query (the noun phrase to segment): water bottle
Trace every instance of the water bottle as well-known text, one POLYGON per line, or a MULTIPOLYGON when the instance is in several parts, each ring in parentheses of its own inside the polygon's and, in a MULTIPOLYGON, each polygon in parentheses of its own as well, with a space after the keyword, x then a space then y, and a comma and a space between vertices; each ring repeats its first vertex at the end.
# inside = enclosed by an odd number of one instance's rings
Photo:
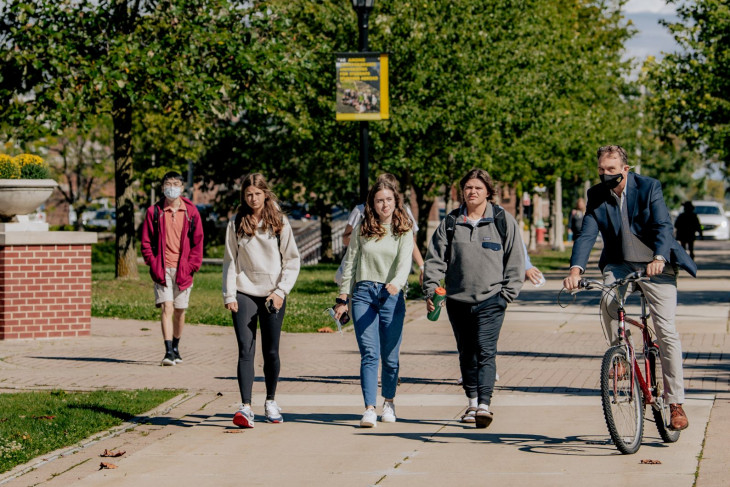
POLYGON ((446 290, 442 287, 437 287, 433 296, 432 297, 432 301, 435 307, 435 309, 427 314, 427 318, 431 321, 437 321, 442 307, 444 306, 446 297, 446 290))

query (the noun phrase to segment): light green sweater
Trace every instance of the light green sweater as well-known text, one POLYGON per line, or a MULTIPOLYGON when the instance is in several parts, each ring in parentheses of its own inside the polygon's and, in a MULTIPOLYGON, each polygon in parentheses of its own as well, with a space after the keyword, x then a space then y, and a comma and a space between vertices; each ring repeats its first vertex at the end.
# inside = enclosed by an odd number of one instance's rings
POLYGON ((359 225, 353 230, 352 237, 344 259, 342 283, 340 287, 340 294, 350 294, 354 283, 362 281, 371 281, 386 284, 392 284, 400 290, 404 288, 411 269, 412 255, 414 243, 412 230, 398 237, 394 236, 391 232, 391 224, 385 224, 386 234, 382 239, 360 237, 361 226, 359 225))

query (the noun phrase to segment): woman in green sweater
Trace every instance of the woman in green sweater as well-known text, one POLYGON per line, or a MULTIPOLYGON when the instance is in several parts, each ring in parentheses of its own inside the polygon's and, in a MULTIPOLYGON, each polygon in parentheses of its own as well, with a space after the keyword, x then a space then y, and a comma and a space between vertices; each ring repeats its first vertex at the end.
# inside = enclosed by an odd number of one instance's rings
POLYGON ((381 422, 394 422, 396 418, 393 402, 397 385, 399 365, 399 348, 401 343, 405 308, 404 290, 410 270, 413 247, 412 223, 403 207, 399 193, 393 184, 380 179, 370 190, 365 207, 364 219, 354 230, 344 261, 342 282, 334 311, 337 319, 347 310, 348 296, 352 295, 352 308, 355 332, 361 356, 360 378, 364 401, 366 409, 360 423, 361 427, 376 427, 377 415, 375 411, 378 381, 378 366, 382 356, 382 394, 385 400, 381 417, 381 422))

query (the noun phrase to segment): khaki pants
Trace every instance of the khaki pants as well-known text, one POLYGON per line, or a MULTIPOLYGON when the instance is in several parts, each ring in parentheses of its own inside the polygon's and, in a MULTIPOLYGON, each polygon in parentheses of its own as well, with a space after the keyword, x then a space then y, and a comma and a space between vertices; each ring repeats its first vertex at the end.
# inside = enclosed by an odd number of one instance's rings
MULTIPOLYGON (((675 325, 675 319, 677 304, 677 271, 674 266, 667 264, 661 274, 654 276, 648 281, 638 283, 645 295, 660 349, 664 386, 665 401, 671 403, 684 403, 684 391, 682 361, 682 352, 680 338, 675 325)), ((601 303, 602 321, 607 337, 611 345, 616 345, 618 341, 617 305, 611 296, 604 296, 601 303)), ((604 284, 610 284, 637 270, 646 270, 646 264, 626 262, 622 264, 608 264, 604 270, 604 284)))

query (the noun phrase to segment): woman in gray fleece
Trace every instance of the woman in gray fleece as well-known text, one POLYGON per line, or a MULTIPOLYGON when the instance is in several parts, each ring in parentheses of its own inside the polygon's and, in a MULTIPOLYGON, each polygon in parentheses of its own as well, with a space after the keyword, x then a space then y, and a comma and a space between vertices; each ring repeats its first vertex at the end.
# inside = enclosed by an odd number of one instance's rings
POLYGON ((495 381, 497 344, 507 304, 516 298, 524 281, 525 269, 523 241, 515 219, 500 207, 492 203, 495 192, 489 173, 480 169, 472 169, 460 181, 462 206, 443 220, 432 237, 426 258, 423 286, 429 312, 435 309, 432 299, 435 290, 444 278, 447 293, 446 308, 456 341, 464 389, 469 402, 468 408, 462 418, 463 423, 476 423, 477 428, 486 428, 493 420, 493 412, 489 409, 495 381))

